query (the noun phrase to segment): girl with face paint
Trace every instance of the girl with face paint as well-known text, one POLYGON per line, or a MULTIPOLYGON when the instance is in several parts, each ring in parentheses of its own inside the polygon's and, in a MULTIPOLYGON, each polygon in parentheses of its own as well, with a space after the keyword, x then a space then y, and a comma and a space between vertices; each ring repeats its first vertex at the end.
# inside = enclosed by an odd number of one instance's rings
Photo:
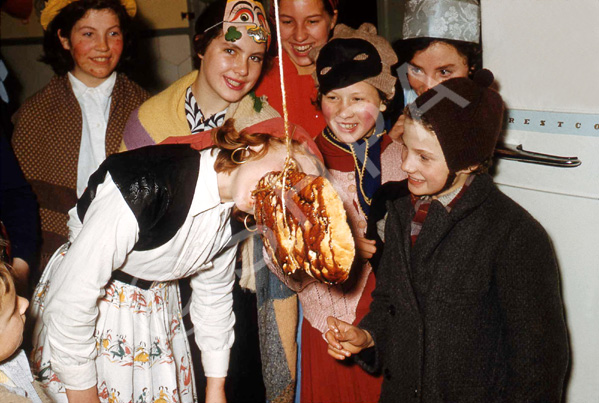
POLYGON ((402 149, 401 145, 390 140, 384 129, 381 112, 385 110, 386 102, 393 98, 396 79, 392 76, 390 67, 398 61, 388 41, 376 34, 376 28, 370 24, 363 24, 357 31, 340 23, 335 29, 332 38, 318 53, 314 54, 320 106, 327 125, 324 130, 315 140, 322 153, 333 185, 343 201, 356 243, 357 257, 347 282, 341 285, 333 286, 305 279, 299 284, 287 278, 282 280, 297 292, 303 311, 301 327, 301 378, 300 401, 308 402, 378 402, 382 377, 368 374, 356 365, 343 365, 330 359, 326 354, 326 344, 322 342, 322 335, 327 329, 326 316, 338 315, 350 323, 357 323, 367 313, 375 283, 374 273, 367 260, 374 252, 374 242, 365 239, 368 216, 373 195, 383 182, 403 180, 406 175, 400 170, 402 149))
MULTIPOLYGON (((231 120, 210 135, 212 147, 200 151, 184 144, 159 145, 120 153, 108 158, 92 176, 88 188, 77 204, 71 243, 63 246, 50 261, 35 292, 33 314, 37 319, 34 335, 34 366, 37 374, 57 402, 68 402, 160 401, 197 402, 190 347, 182 317, 177 281, 188 276, 191 281, 190 317, 194 327, 193 340, 202 352, 202 364, 207 380, 205 402, 225 402, 224 387, 234 335, 233 290, 238 243, 243 237, 232 233, 231 220, 234 208, 244 217, 254 214, 253 191, 266 172, 283 170, 287 155, 282 118, 256 124, 238 133, 231 120)), ((298 128, 294 133, 290 151, 300 170, 313 175, 322 174, 321 163, 312 153, 319 151, 308 134, 298 128)))
POLYGON ((160 143, 187 143, 195 141, 194 137, 224 124, 226 120, 234 117, 238 131, 253 123, 280 116, 277 112, 250 92, 260 77, 267 56, 266 52, 271 40, 269 28, 262 3, 254 0, 219 0, 210 4, 196 22, 194 44, 199 69, 183 77, 159 94, 150 99, 131 115, 123 136, 122 151, 160 143))
POLYGON ((40 207, 42 238, 41 256, 42 268, 54 251, 67 240, 69 211, 86 188, 89 177, 107 156, 117 152, 127 120, 131 112, 149 98, 149 94, 121 73, 130 59, 129 49, 131 44, 131 18, 136 14, 135 0, 49 0, 41 15, 44 37, 42 61, 50 65, 56 74, 47 86, 26 101, 16 115, 16 123, 12 140, 15 154, 27 179, 32 185, 40 207))
POLYGON ((287 96, 287 106, 290 121, 303 127, 315 138, 325 126, 322 112, 313 104, 317 94, 312 74, 315 68, 314 62, 310 57, 310 52, 326 43, 330 37, 330 33, 336 24, 338 13, 337 8, 338 0, 279 0, 279 5, 281 41, 284 52, 281 60, 277 57, 273 66, 261 81, 256 90, 257 95, 267 97, 269 104, 282 114, 282 100, 279 67, 279 63, 283 63, 287 96))

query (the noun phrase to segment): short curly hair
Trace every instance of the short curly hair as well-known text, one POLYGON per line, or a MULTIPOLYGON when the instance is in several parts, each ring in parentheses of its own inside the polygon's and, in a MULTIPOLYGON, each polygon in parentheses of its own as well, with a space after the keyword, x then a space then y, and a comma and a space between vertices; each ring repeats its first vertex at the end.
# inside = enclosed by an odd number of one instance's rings
POLYGON ((119 0, 79 0, 71 3, 63 8, 50 23, 47 29, 44 33, 43 44, 43 54, 39 60, 51 66, 56 75, 64 75, 75 68, 75 63, 69 51, 63 48, 59 37, 58 30, 63 38, 70 38, 71 32, 75 24, 86 15, 89 10, 110 10, 114 12, 119 20, 121 31, 124 39, 122 56, 116 68, 117 71, 124 71, 132 61, 132 57, 129 51, 133 43, 131 32, 132 19, 127 13, 125 8, 119 0))
MULTIPOLYGON (((286 139, 277 137, 267 133, 258 133, 245 130, 237 131, 234 126, 234 119, 232 118, 225 121, 224 125, 212 131, 212 139, 214 144, 220 151, 216 159, 215 166, 215 171, 220 172, 229 173, 239 166, 239 162, 234 162, 240 158, 245 161, 259 159, 265 156, 271 147, 286 147, 286 139), (247 150, 244 155, 233 155, 237 150, 247 148, 247 150), (248 147, 256 146, 263 145, 263 148, 258 152, 253 151, 248 147)), ((299 154, 307 156, 311 159, 319 170, 324 170, 320 161, 314 156, 307 146, 294 139, 291 142, 291 148, 292 154, 299 154)))

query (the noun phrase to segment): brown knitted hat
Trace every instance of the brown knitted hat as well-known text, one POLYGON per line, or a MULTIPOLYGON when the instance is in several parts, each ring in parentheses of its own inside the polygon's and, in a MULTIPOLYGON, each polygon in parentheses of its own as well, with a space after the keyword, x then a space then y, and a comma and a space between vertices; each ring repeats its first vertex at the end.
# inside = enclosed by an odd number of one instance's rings
POLYGON ((397 79, 391 75, 391 66, 397 63, 398 59, 389 42, 382 37, 377 35, 376 27, 369 23, 364 23, 356 30, 342 24, 338 24, 330 41, 322 47, 313 49, 310 53, 310 58, 316 62, 316 69, 314 73, 314 78, 319 87, 320 92, 325 94, 334 89, 343 88, 361 81, 365 81, 385 94, 387 99, 392 99, 395 93, 395 83, 397 79))
POLYGON ((463 78, 455 78, 445 81, 430 89, 416 99, 413 104, 408 106, 411 118, 431 126, 438 139, 444 154, 450 172, 456 172, 481 163, 492 156, 502 127, 504 107, 501 95, 488 87, 494 80, 493 74, 488 70, 484 69, 477 72, 473 79, 463 78))

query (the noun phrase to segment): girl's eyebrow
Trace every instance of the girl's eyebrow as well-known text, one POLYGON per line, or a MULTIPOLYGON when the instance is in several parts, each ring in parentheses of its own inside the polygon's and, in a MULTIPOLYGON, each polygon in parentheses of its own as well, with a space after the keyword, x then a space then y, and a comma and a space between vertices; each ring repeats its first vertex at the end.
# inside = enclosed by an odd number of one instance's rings
MULTIPOLYGON (((78 30, 84 29, 97 30, 97 28, 90 26, 82 26, 78 28, 80 29, 78 30)), ((109 30, 116 28, 120 28, 120 24, 116 24, 108 28, 106 29, 109 30)))
POLYGON ((437 70, 440 70, 449 68, 455 66, 455 63, 451 63, 446 65, 436 67, 437 70))
MULTIPOLYGON (((303 19, 309 19, 322 17, 322 14, 315 14, 307 16, 303 19)), ((291 16, 284 14, 280 14, 280 17, 283 18, 287 18, 296 19, 291 16)))
POLYGON ((433 155, 433 153, 429 152, 431 151, 425 149, 415 148, 414 151, 415 151, 422 154, 433 155))
MULTIPOLYGON (((436 65, 435 70, 439 70, 446 69, 450 67, 454 67, 455 65, 455 63, 451 63, 441 66, 437 66, 436 65)), ((412 62, 408 62, 409 65, 417 68, 422 70, 423 68, 417 64, 412 62)))

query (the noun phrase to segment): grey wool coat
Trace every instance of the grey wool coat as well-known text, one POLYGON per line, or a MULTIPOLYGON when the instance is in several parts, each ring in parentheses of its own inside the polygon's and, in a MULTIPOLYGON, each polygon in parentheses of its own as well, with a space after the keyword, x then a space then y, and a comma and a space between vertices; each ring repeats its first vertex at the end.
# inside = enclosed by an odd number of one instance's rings
POLYGON ((487 174, 477 176, 450 213, 437 201, 433 201, 414 248, 410 242, 410 230, 414 209, 408 196, 389 202, 385 233, 385 248, 377 275, 377 284, 370 312, 359 325, 372 334, 375 342, 375 359, 360 362, 369 371, 383 370, 382 402, 560 402, 569 356, 568 342, 555 255, 548 236, 542 226, 520 206, 498 190, 487 174))

